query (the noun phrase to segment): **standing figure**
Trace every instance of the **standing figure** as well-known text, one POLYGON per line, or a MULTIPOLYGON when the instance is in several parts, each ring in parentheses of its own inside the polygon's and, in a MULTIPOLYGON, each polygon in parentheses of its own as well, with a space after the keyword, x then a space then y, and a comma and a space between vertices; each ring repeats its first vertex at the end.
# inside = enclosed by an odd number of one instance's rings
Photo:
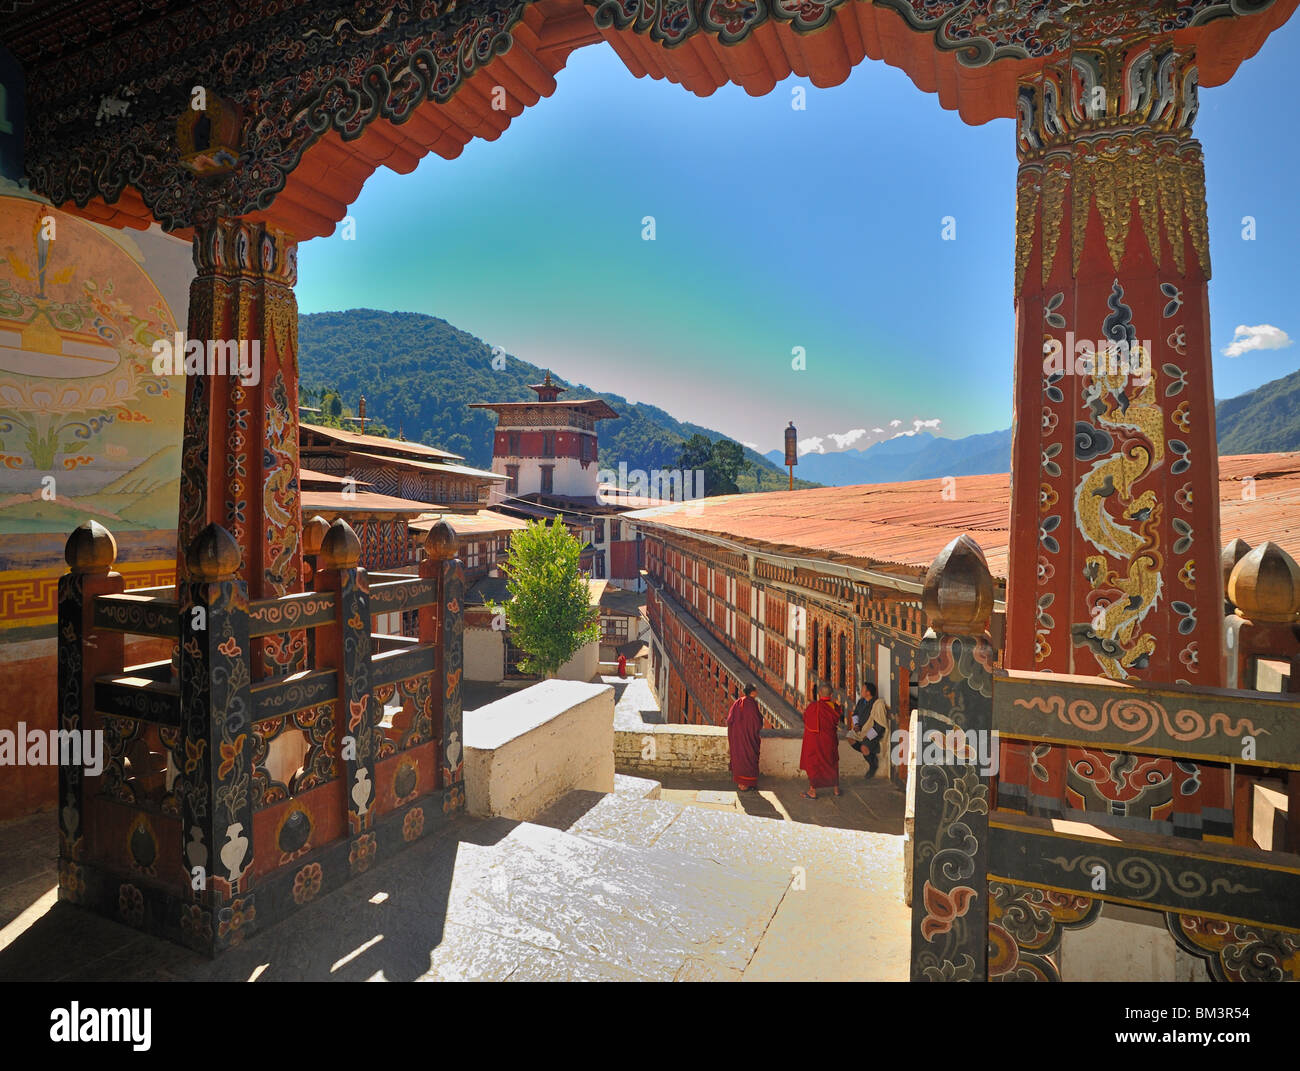
POLYGON ((617 670, 619 678, 626 678, 627 672, 627 659, 625 654, 621 653, 620 652, 617 663, 617 670))
POLYGON ((868 681, 861 684, 860 697, 853 712, 851 739, 855 742, 851 746, 862 755, 868 764, 867 780, 875 776, 878 768, 881 742, 887 731, 888 709, 883 699, 879 698, 876 684, 868 681))
POLYGON ((731 775, 740 792, 753 790, 756 786, 759 771, 760 731, 762 727, 762 716, 755 699, 756 687, 753 683, 745 684, 743 695, 732 703, 727 716, 727 723, 731 775))
POLYGON ((817 698, 803 711, 804 733, 801 752, 800 767, 809 777, 811 787, 801 794, 807 799, 817 799, 817 788, 832 787, 836 796, 840 796, 839 777, 838 727, 842 719, 842 713, 838 703, 833 699, 830 684, 824 683, 817 686, 817 698))

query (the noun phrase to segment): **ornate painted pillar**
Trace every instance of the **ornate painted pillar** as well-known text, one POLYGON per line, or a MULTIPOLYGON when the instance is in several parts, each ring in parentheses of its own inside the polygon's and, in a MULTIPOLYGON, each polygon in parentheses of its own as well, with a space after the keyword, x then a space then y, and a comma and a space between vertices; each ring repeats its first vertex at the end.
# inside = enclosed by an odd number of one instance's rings
POLYGON ((981 549, 968 535, 953 540, 932 563, 925 578, 923 602, 929 626, 920 648, 919 704, 916 716, 917 740, 909 743, 916 761, 909 799, 913 815, 911 839, 911 981, 986 981, 989 971, 991 949, 996 964, 1003 950, 991 937, 988 870, 991 761, 995 738, 992 732, 992 675, 997 656, 986 630, 993 603, 993 582, 981 549))
MULTIPOLYGON (((1081 45, 1018 83, 1015 426, 1006 666, 1019 669, 1220 687, 1224 678, 1216 436, 1208 314, 1209 249, 1201 146, 1190 134, 1198 106, 1195 52, 1165 36, 1139 36, 1081 45)), ((1040 747, 1007 747, 999 793, 1002 804, 1048 814, 1080 810, 1190 836, 1231 836, 1225 770, 1148 758, 1040 747)))
POLYGON ((298 475, 298 397, 296 277, 297 246, 289 236, 259 223, 223 218, 197 228, 192 253, 198 273, 191 287, 188 325, 186 399, 178 541, 186 549, 207 523, 218 523, 230 532, 241 550, 242 574, 253 600, 301 591, 301 512, 298 475))

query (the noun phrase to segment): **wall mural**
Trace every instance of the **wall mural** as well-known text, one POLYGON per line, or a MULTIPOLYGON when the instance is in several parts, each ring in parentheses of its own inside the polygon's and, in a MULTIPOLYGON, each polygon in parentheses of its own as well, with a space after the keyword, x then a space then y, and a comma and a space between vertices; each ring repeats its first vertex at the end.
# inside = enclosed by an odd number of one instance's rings
POLYGON ((162 583, 160 570, 173 567, 169 541, 154 535, 175 530, 178 501, 183 378, 154 374, 152 343, 184 330, 188 283, 193 274, 188 244, 158 233, 113 231, 59 212, 11 184, 0 187, 0 560, 6 575, 0 590, 0 629, 51 624, 54 616, 53 582, 64 569, 61 551, 68 532, 90 517, 104 523, 123 545, 124 572, 140 574, 133 583, 162 583))

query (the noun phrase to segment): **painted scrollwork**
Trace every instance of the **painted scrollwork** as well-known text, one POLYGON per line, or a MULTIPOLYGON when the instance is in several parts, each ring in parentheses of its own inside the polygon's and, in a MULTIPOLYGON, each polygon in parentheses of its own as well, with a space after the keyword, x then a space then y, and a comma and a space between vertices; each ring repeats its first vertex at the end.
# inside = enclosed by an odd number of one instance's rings
POLYGON ((422 102, 449 100, 471 74, 511 47, 511 32, 528 6, 527 0, 472 0, 464 4, 395 0, 364 5, 365 19, 353 3, 286 5, 257 21, 255 50, 247 10, 220 0, 206 0, 132 28, 138 49, 152 62, 120 71, 121 43, 109 34, 77 53, 75 63, 48 59, 28 82, 29 112, 27 171, 32 186, 55 202, 83 205, 97 196, 112 205, 132 186, 165 230, 192 227, 221 215, 235 216, 269 208, 305 151, 328 131, 347 141, 359 138, 377 118, 402 124, 422 102), (219 94, 244 117, 238 166, 200 181, 182 159, 177 140, 177 118, 188 108, 196 85, 219 94), (97 101, 117 94, 128 72, 132 91, 121 114, 95 125, 97 101))

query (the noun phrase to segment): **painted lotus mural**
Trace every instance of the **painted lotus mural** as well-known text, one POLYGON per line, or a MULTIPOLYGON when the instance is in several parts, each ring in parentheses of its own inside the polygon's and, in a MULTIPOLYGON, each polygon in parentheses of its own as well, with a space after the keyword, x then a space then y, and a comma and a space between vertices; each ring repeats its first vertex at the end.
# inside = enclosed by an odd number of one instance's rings
POLYGON ((110 231, 21 196, 0 194, 0 534, 65 533, 91 516, 118 532, 175 528, 178 501, 180 424, 184 390, 182 378, 154 375, 151 344, 177 331, 177 307, 184 316, 184 287, 190 277, 187 246, 159 234, 110 231), (171 301, 153 280, 167 279, 171 301))

